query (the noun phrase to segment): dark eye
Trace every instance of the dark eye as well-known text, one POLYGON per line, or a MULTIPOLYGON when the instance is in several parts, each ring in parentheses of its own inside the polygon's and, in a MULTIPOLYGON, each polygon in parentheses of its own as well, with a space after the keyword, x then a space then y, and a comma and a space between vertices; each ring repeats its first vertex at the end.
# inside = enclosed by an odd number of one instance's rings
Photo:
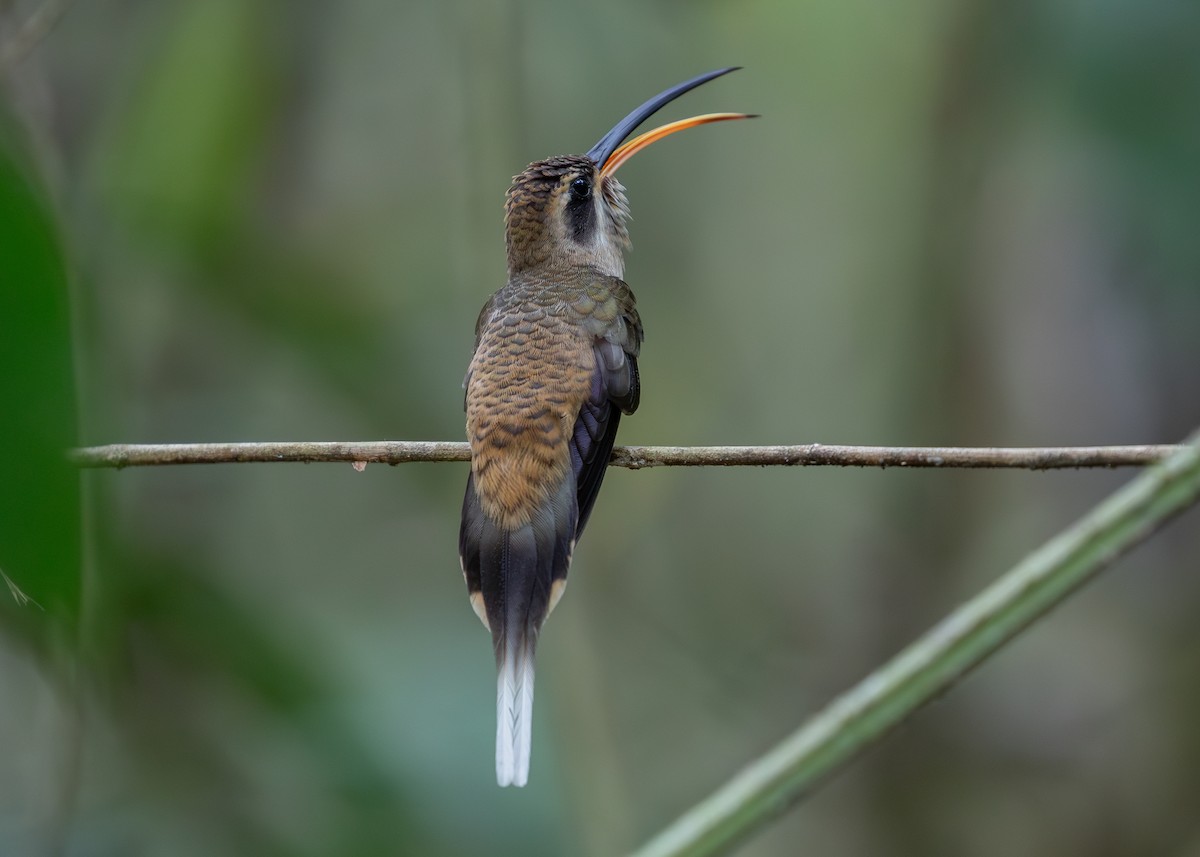
POLYGON ((577 177, 570 183, 570 192, 572 200, 577 202, 585 200, 590 196, 592 187, 590 181, 584 177, 577 177))

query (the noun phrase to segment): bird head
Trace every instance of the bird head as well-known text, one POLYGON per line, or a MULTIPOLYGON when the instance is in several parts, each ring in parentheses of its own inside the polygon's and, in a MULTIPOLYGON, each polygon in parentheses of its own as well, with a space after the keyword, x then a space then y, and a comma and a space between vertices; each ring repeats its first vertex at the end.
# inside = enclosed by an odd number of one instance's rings
POLYGON ((630 134, 647 118, 671 101, 706 82, 737 69, 727 68, 703 74, 665 90, 635 109, 605 134, 585 155, 558 156, 533 163, 514 178, 506 196, 505 217, 509 276, 534 267, 592 267, 605 274, 620 277, 623 272, 623 255, 630 245, 626 222, 630 213, 622 184, 614 177, 618 168, 640 150, 677 131, 713 122, 750 118, 752 114, 730 113, 706 114, 672 122, 626 141, 630 134))

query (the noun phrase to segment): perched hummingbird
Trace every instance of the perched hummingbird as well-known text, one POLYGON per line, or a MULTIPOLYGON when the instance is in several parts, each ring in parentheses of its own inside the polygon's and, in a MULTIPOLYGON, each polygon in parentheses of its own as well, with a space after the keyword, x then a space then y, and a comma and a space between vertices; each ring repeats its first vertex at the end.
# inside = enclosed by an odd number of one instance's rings
POLYGON ((492 634, 498 672, 496 772, 500 786, 527 784, 530 754, 535 650, 541 626, 562 595, 575 544, 586 523, 605 474, 621 415, 636 411, 640 389, 637 360, 644 333, 631 290, 623 280, 623 252, 629 248, 627 200, 614 172, 636 152, 676 131, 716 121, 750 118, 748 114, 716 113, 676 121, 624 142, 637 126, 671 100, 735 68, 726 68, 695 77, 662 92, 627 115, 584 155, 559 156, 533 163, 514 179, 505 199, 508 282, 485 303, 476 323, 476 346, 464 381, 467 436, 471 447, 471 469, 466 488, 460 534, 460 558, 473 609, 492 634))

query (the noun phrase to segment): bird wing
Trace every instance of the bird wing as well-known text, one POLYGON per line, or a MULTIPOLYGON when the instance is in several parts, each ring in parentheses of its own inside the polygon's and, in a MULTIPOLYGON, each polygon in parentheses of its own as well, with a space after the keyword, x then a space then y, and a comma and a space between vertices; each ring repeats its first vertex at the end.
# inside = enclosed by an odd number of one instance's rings
POLYGON ((622 414, 634 414, 640 401, 640 378, 637 361, 643 334, 633 297, 626 284, 617 280, 614 287, 621 310, 615 321, 596 336, 593 344, 594 368, 590 393, 582 406, 570 440, 571 457, 577 486, 578 516, 575 531, 576 541, 584 529, 605 474, 622 414))

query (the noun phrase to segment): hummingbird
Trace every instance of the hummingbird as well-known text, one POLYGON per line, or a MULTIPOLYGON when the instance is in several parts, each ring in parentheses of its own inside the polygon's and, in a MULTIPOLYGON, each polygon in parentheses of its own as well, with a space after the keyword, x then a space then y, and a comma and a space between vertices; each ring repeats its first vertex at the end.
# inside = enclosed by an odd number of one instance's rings
POLYGON ((627 196, 615 173, 632 155, 670 134, 706 123, 751 118, 749 113, 713 113, 675 121, 627 140, 639 125, 665 105, 698 86, 737 69, 733 66, 702 74, 663 91, 625 116, 584 155, 565 155, 534 162, 514 178, 504 201, 508 283, 489 298, 477 319, 475 347, 464 382, 466 422, 471 458, 460 527, 460 560, 473 610, 491 633, 497 668, 496 778, 500 786, 525 786, 529 773, 535 653, 542 624, 562 596, 574 550, 601 487, 621 417, 636 412, 641 394, 637 362, 644 332, 631 288, 623 281, 624 254, 629 248, 627 196))

